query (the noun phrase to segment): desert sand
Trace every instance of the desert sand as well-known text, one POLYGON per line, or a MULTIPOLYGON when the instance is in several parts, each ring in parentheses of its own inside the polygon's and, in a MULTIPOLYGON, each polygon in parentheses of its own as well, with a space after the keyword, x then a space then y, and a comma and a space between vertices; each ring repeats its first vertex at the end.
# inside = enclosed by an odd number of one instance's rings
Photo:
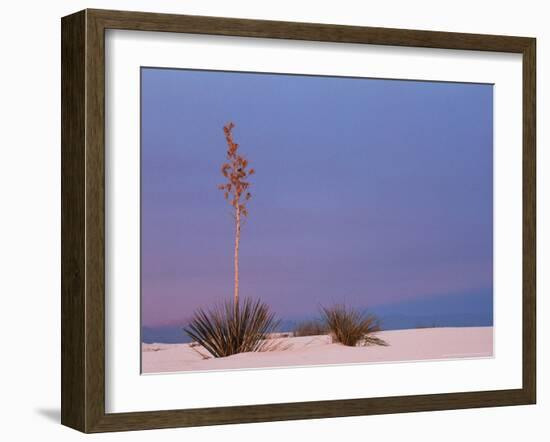
POLYGON ((418 360, 492 357, 493 353, 493 327, 450 327, 448 328, 431 328, 387 331, 379 332, 376 336, 387 342, 388 346, 347 347, 337 343, 332 343, 331 337, 327 335, 300 337, 279 337, 272 340, 280 345, 273 351, 242 353, 222 358, 204 358, 209 355, 201 346, 186 344, 142 344, 142 373, 153 373, 278 367, 402 361, 420 361, 418 360))

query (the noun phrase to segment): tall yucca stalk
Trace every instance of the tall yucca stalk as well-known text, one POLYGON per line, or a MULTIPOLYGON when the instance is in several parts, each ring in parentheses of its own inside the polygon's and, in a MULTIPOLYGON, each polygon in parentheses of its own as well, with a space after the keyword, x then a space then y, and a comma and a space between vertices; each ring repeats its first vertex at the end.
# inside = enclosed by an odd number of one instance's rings
POLYGON ((242 220, 248 216, 248 210, 246 204, 251 197, 249 190, 250 184, 248 178, 255 173, 253 168, 248 169, 248 160, 238 152, 239 144, 234 142, 232 131, 235 126, 233 122, 229 122, 223 129, 227 145, 226 159, 221 168, 222 175, 226 178, 227 182, 223 184, 218 185, 218 188, 224 192, 224 198, 228 201, 232 208, 235 225, 234 260, 234 305, 236 309, 239 299, 239 251, 242 220))

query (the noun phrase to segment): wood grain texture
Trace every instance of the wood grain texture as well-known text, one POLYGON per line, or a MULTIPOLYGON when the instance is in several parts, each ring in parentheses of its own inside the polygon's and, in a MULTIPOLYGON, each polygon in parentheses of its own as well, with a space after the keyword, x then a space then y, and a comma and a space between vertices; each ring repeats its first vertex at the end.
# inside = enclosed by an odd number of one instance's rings
POLYGON ((106 29, 122 29, 167 32, 178 32, 204 34, 315 41, 385 45, 485 51, 516 52, 521 53, 530 39, 522 37, 443 32, 339 25, 260 20, 150 13, 121 11, 88 10, 94 18, 102 22, 106 29))
POLYGON ((300 419, 527 404, 535 403, 536 394, 536 331, 535 314, 536 268, 535 237, 536 233, 535 80, 535 40, 531 38, 298 23, 99 10, 86 10, 64 18, 62 26, 62 423, 84 432, 96 432, 300 419), (104 34, 106 29, 119 29, 336 42, 522 53, 523 57, 523 379, 522 389, 344 400, 109 414, 105 413, 105 116, 105 71, 104 34))
POLYGON ((86 121, 86 220, 86 320, 87 324, 86 331, 86 387, 87 391, 86 416, 86 431, 90 431, 98 425, 105 413, 105 263, 105 83, 104 27, 101 22, 90 17, 90 12, 86 10, 86 44, 85 48, 87 69, 86 70, 86 102, 87 106, 86 121))
POLYGON ((536 43, 535 39, 531 39, 523 52, 523 206, 523 388, 529 396, 532 404, 536 402, 536 43))
POLYGON ((62 393, 61 422, 65 425, 82 430, 85 425, 85 353, 85 246, 85 161, 84 157, 85 143, 85 64, 83 48, 85 37, 85 12, 79 12, 63 19, 62 32, 62 68, 62 87, 61 94, 62 108, 61 205, 62 258, 61 269, 61 310, 62 328, 61 339, 62 359, 61 363, 62 385, 62 393))

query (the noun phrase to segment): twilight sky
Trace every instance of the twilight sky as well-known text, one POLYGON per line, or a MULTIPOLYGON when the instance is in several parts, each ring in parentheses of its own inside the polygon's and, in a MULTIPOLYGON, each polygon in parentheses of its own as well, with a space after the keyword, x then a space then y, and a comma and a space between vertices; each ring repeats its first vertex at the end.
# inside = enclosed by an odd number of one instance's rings
POLYGON ((249 207, 250 216, 242 231, 240 255, 241 296, 261 297, 283 318, 317 315, 319 306, 339 302, 361 307, 391 304, 420 299, 492 291, 492 172, 493 90, 491 85, 216 72, 142 68, 141 224, 142 260, 142 325, 157 326, 183 323, 197 307, 232 298, 234 226, 229 206, 216 186, 224 181, 219 169, 225 158, 226 145, 221 127, 233 120, 235 140, 256 170, 249 207))

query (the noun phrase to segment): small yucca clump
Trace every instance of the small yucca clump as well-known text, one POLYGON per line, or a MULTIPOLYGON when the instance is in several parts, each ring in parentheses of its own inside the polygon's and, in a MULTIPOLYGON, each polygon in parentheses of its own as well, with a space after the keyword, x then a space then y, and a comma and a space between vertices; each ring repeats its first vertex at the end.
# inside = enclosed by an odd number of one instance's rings
POLYGON ((337 305, 327 308, 323 307, 321 308, 324 320, 330 333, 335 341, 347 346, 382 345, 387 345, 387 343, 373 334, 381 330, 377 317, 371 314, 367 314, 355 309, 348 308, 344 305, 337 305))
POLYGON ((311 320, 298 323, 294 329, 293 334, 296 337, 324 335, 328 333, 328 329, 326 325, 322 321, 316 320, 311 320))
POLYGON ((247 298, 236 303, 228 301, 210 310, 198 309, 189 323, 184 330, 192 339, 202 346, 214 357, 224 357, 239 353, 266 351, 270 349, 269 335, 277 330, 280 322, 270 310, 269 306, 259 300, 255 301, 247 298))

